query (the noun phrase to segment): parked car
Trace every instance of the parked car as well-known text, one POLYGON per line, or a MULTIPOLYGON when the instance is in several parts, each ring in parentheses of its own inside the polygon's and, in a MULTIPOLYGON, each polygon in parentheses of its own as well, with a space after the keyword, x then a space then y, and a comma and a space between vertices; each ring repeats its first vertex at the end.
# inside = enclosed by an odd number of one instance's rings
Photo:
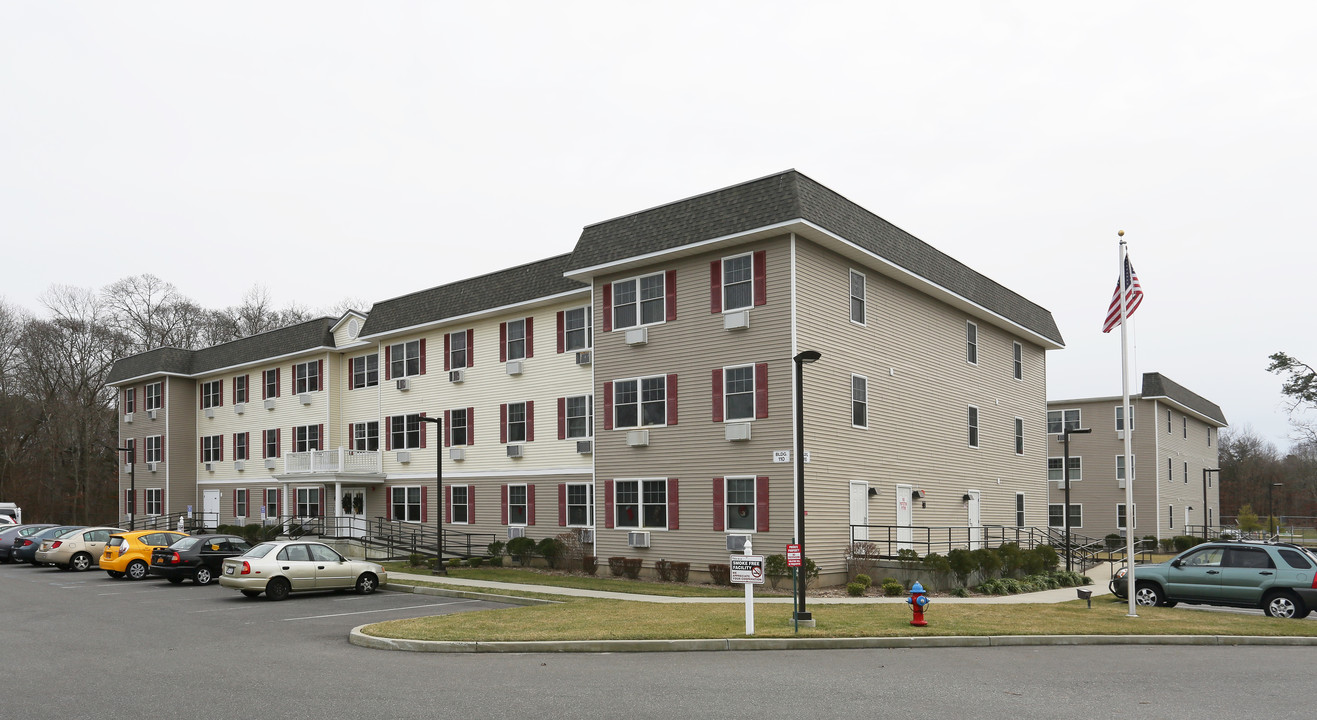
POLYGON ((10 563, 14 562, 11 556, 15 539, 20 538, 26 538, 42 530, 57 526, 47 523, 45 524, 33 524, 13 526, 0 529, 0 563, 10 563))
POLYGON ((220 586, 240 590, 246 597, 255 597, 264 592, 268 600, 284 600, 291 592, 354 588, 360 594, 369 594, 388 582, 383 566, 372 562, 349 560, 328 546, 317 542, 295 541, 279 541, 258 544, 246 553, 223 561, 223 573, 220 577, 220 586))
POLYGON ((224 559, 241 555, 253 547, 243 538, 229 535, 201 535, 182 538, 168 547, 153 550, 149 570, 150 574, 164 577, 173 584, 178 584, 189 578, 199 585, 209 585, 219 576, 224 559))
POLYGON ((86 571, 94 566, 111 534, 124 532, 122 528, 106 527, 88 527, 68 531, 55 537, 42 540, 40 548, 36 551, 35 558, 38 562, 54 565, 62 570, 86 571))
MULTIPOLYGON (((1317 606, 1317 556, 1303 547, 1288 543, 1252 541, 1216 541, 1198 545, 1162 563, 1135 566, 1135 600, 1138 605, 1171 607, 1180 602, 1261 609, 1270 617, 1303 619, 1317 606)), ((1119 598, 1128 598, 1128 568, 1120 568, 1111 579, 1110 590, 1119 598)))
POLYGON ((37 567, 45 565, 34 557, 40 548, 42 541, 48 538, 52 538, 69 531, 77 529, 82 526, 52 526, 28 536, 15 538, 11 547, 11 558, 16 562, 27 562, 37 567))
POLYGON ((156 549, 167 547, 178 540, 188 536, 183 533, 173 531, 145 530, 111 535, 101 554, 99 566, 113 578, 127 577, 134 580, 140 580, 147 576, 152 552, 156 549))

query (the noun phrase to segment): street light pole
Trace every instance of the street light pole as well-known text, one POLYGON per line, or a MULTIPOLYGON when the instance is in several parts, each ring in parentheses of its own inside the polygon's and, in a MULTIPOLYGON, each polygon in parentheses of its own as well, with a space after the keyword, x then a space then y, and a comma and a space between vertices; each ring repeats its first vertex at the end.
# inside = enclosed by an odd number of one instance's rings
POLYGON ((1275 487, 1282 487, 1283 483, 1276 482, 1270 485, 1268 489, 1269 503, 1269 526, 1271 539, 1276 536, 1276 525, 1275 520, 1273 491, 1275 487))
POLYGON ((420 420, 424 422, 435 423, 437 430, 435 442, 436 448, 436 518, 437 540, 436 561, 433 575, 448 575, 443 563, 443 515, 444 507, 442 487, 442 456, 444 444, 442 417, 435 417, 421 416, 420 420))
POLYGON ((1070 479, 1069 461, 1070 457, 1069 446, 1071 434, 1086 434, 1091 433, 1091 428, 1067 428, 1063 417, 1063 431, 1060 435, 1060 439, 1063 444, 1064 450, 1063 468, 1064 492, 1063 523, 1065 536, 1066 568, 1068 572, 1072 570, 1071 534, 1069 516, 1070 496, 1070 479))
POLYGON ((1204 520, 1204 539, 1210 539, 1211 535, 1210 528, 1210 505, 1208 501, 1208 479, 1209 473, 1217 473, 1219 478, 1220 468, 1203 468, 1202 474, 1203 476, 1203 496, 1204 500, 1203 504, 1204 520))
POLYGON ((803 415, 803 365, 813 363, 820 359, 821 353, 807 349, 794 356, 795 370, 796 476, 796 515, 798 535, 797 540, 801 554, 800 581, 798 585, 797 607, 794 617, 796 621, 812 621, 812 615, 806 610, 806 586, 807 578, 805 562, 806 556, 804 522, 804 470, 803 415))
POLYGON ((135 530, 135 509, 136 505, 135 484, 135 448, 131 446, 127 447, 116 447, 117 452, 134 453, 129 456, 130 484, 130 494, 131 502, 128 513, 130 522, 130 530, 135 530))

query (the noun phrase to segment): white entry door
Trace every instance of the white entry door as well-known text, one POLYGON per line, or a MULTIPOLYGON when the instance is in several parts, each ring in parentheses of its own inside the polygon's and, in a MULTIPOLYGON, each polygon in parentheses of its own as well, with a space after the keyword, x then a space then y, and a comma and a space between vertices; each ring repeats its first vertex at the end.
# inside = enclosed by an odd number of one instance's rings
POLYGON ((365 536, 367 531, 367 521, 365 509, 366 492, 364 488, 356 487, 352 488, 344 488, 340 502, 340 506, 346 527, 346 531, 354 538, 360 538, 365 536))
POLYGON ((221 490, 203 490, 202 525, 206 530, 217 530, 221 503, 221 490))
POLYGON ((979 549, 984 547, 983 528, 981 520, 980 499, 980 490, 968 490, 969 499, 967 505, 968 523, 969 529, 970 549, 979 549))
POLYGON ((896 528, 897 550, 908 549, 913 549, 912 520, 912 485, 898 485, 896 487, 896 528))
POLYGON ((869 537, 869 519, 868 482, 850 482, 850 521, 853 541, 867 541, 869 537))

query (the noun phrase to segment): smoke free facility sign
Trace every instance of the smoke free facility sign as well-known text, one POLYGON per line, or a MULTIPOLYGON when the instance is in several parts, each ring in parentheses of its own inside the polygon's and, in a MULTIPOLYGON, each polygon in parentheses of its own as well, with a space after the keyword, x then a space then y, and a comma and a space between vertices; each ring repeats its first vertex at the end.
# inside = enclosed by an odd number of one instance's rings
POLYGON ((764 557, 756 555, 742 555, 740 556, 730 556, 730 580, 732 584, 764 584, 764 557))

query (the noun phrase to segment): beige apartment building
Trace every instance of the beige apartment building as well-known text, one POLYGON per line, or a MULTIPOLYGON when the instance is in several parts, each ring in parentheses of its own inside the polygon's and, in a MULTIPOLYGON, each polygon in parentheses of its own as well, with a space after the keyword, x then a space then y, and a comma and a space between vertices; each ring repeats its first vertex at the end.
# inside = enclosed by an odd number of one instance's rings
MULTIPOLYGON (((571 253, 379 302, 370 311, 317 320, 194 352, 166 348, 119 360, 110 374, 121 400, 121 438, 168 449, 156 460, 138 457, 136 514, 165 516, 195 505, 211 523, 283 523, 298 517, 321 517, 325 532, 364 539, 400 528, 443 525, 449 545, 465 534, 481 540, 578 532, 589 554, 689 562, 696 573, 727 558, 727 535, 748 535, 757 553, 779 553, 797 535, 793 411, 799 399, 804 412, 806 551, 826 573, 841 573, 851 538, 885 540, 926 553, 927 528, 1043 528, 1048 521, 1046 352, 1064 345, 1050 313, 796 171, 789 171, 585 227, 571 253), (793 357, 807 349, 822 355, 803 369, 803 394, 794 393, 793 357), (144 394, 159 385, 155 419, 142 418, 144 394), (435 490, 438 458, 442 458, 443 491, 435 490)), ((120 476, 127 513, 127 472, 120 476)))
MULTIPOLYGON (((1203 536, 1204 526, 1219 527, 1218 442, 1219 429, 1228 425, 1220 407, 1157 372, 1144 373, 1140 393, 1130 395, 1130 420, 1134 506, 1133 529, 1137 537, 1154 536, 1159 539, 1189 534, 1203 536)), ((1048 401, 1048 525, 1062 529, 1064 500, 1063 449, 1058 437, 1064 428, 1091 428, 1091 434, 1072 434, 1070 440, 1071 490, 1071 532, 1096 539, 1112 533, 1124 535, 1127 529, 1124 442, 1126 429, 1119 396, 1048 401)))

